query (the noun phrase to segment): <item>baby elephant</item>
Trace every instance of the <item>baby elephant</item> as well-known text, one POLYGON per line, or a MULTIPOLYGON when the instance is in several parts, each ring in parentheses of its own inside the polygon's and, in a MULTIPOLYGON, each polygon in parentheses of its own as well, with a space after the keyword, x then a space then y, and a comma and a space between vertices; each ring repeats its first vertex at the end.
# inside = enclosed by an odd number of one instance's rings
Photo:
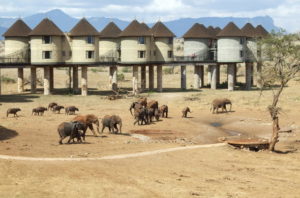
POLYGON ((60 137, 59 144, 62 144, 63 139, 64 139, 69 136, 70 137, 68 141, 69 144, 72 139, 74 143, 74 138, 77 138, 77 142, 82 142, 81 138, 82 136, 82 131, 84 130, 85 126, 83 123, 76 121, 72 121, 74 122, 64 122, 59 125, 57 130, 60 137))
POLYGON ((65 108, 65 114, 68 115, 74 115, 75 113, 75 111, 79 111, 79 109, 77 107, 73 106, 69 106, 65 108))
POLYGON ((7 115, 7 118, 9 114, 14 114, 14 117, 18 117, 17 112, 21 111, 21 109, 19 108, 9 108, 7 111, 6 117, 7 115))
POLYGON ((111 115, 113 116, 106 115, 102 120, 102 130, 101 132, 103 133, 104 128, 107 127, 109 128, 109 132, 112 133, 118 133, 118 132, 122 133, 121 131, 122 125, 122 121, 120 117, 116 115, 111 115), (119 125, 119 130, 117 126, 117 125, 119 125))
POLYGON ((186 117, 185 118, 187 117, 187 113, 190 112, 191 114, 191 112, 189 107, 185 107, 182 111, 182 117, 186 117))
POLYGON ((41 117, 44 113, 44 111, 47 111, 47 108, 43 107, 39 107, 32 109, 32 115, 41 115, 41 117))
POLYGON ((166 105, 162 105, 159 109, 162 117, 165 118, 163 117, 167 118, 168 116, 168 106, 166 105))
POLYGON ((230 110, 231 112, 232 104, 230 100, 226 98, 221 98, 223 99, 214 99, 212 103, 211 109, 209 110, 212 110, 212 113, 215 113, 215 109, 217 114, 218 113, 218 109, 221 108, 223 113, 224 111, 227 112, 226 105, 230 105, 230 110))
POLYGON ((49 110, 53 110, 53 107, 59 105, 55 102, 51 102, 50 104, 49 102, 48 109, 49 110))
POLYGON ((61 109, 64 109, 64 106, 57 105, 53 107, 52 110, 54 113, 60 113, 61 109))

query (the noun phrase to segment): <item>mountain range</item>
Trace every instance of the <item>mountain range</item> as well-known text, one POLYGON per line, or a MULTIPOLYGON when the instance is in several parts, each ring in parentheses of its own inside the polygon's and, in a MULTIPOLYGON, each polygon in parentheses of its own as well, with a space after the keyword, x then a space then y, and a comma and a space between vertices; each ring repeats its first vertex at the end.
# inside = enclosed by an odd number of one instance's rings
MULTIPOLYGON (((191 18, 183 18, 171 21, 164 22, 165 25, 177 35, 177 37, 181 37, 194 23, 200 23, 206 26, 212 25, 211 26, 223 28, 226 24, 232 21, 241 28, 245 24, 249 22, 255 26, 260 24, 264 26, 268 31, 274 30, 278 30, 278 27, 275 26, 272 18, 268 16, 259 16, 251 18, 231 17, 213 17, 191 18)), ((48 18, 55 22, 56 24, 62 31, 67 32, 73 28, 74 26, 80 19, 72 17, 61 10, 55 9, 44 13, 40 13, 25 17, 22 19, 33 29, 43 18, 48 18)), ((100 31, 105 27, 105 25, 112 21, 118 25, 120 29, 124 29, 131 21, 126 21, 115 18, 97 17, 90 17, 86 19, 94 26, 94 27, 100 31)), ((1 35, 19 18, 0 18, 0 35, 1 35)), ((152 27, 154 23, 148 23, 149 26, 152 27)))

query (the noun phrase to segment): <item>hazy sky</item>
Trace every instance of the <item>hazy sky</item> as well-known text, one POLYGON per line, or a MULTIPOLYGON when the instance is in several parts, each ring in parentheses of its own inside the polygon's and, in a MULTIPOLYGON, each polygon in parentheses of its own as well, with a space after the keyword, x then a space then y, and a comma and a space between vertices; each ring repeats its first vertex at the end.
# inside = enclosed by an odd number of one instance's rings
POLYGON ((114 17, 127 20, 131 20, 135 18, 148 22, 152 22, 159 19, 165 21, 185 17, 191 17, 195 18, 199 17, 220 16, 249 17, 270 15, 274 20, 276 25, 284 28, 290 31, 300 31, 300 0, 215 0, 129 0, 45 0, 0 0, 0 16, 5 17, 23 17, 40 12, 48 11, 57 8, 61 9, 70 15, 76 17, 83 17, 97 16, 114 17))

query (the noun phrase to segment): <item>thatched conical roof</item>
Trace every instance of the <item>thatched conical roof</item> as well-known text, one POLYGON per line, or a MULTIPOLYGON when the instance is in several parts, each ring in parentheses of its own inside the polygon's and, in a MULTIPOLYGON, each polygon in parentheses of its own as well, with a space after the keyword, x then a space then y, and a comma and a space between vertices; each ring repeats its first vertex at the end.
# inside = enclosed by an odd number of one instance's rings
POLYGON ((47 18, 45 18, 31 31, 29 35, 32 36, 64 36, 64 33, 56 26, 54 22, 47 18))
POLYGON ((193 25, 183 36, 183 38, 187 39, 188 38, 205 38, 209 39, 214 37, 213 36, 204 25, 197 23, 193 25))
POLYGON ((115 23, 111 22, 100 32, 100 36, 98 37, 103 38, 118 38, 120 34, 122 31, 120 29, 115 23))
POLYGON ((29 27, 23 20, 19 19, 2 35, 5 37, 27 37, 32 30, 29 27))
POLYGON ((225 26, 217 35, 217 37, 243 37, 245 36, 241 30, 232 22, 231 22, 225 26))
POLYGON ((257 32, 255 28, 254 28, 252 24, 248 23, 240 30, 244 33, 245 36, 251 38, 256 37, 257 32))
POLYGON ((175 34, 161 22, 159 20, 151 29, 151 31, 154 37, 175 37, 175 34))
POLYGON ((269 35, 269 33, 262 25, 258 25, 255 29, 256 29, 256 37, 265 37, 269 35))
POLYGON ((97 30, 84 18, 83 18, 74 26, 70 32, 70 36, 74 37, 75 36, 98 36, 99 34, 97 30))
POLYGON ((121 32, 120 37, 132 37, 147 36, 151 36, 151 34, 150 30, 148 30, 143 26, 136 20, 134 20, 121 32))

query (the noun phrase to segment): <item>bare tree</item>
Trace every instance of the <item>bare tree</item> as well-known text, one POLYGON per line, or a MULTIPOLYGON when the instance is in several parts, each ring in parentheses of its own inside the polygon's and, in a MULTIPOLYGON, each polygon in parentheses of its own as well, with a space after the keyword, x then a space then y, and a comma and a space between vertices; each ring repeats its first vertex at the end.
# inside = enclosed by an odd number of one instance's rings
POLYGON ((273 132, 270 141, 269 150, 274 152, 275 145, 278 141, 280 128, 279 125, 279 117, 280 109, 278 105, 279 100, 283 92, 285 87, 287 87, 288 83, 295 78, 297 74, 300 70, 300 42, 299 35, 293 34, 287 34, 282 30, 277 33, 273 33, 266 38, 262 39, 259 45, 261 50, 262 66, 261 79, 265 88, 267 87, 271 88, 273 95, 273 99, 272 103, 268 106, 268 110, 270 114, 272 121, 273 132))

